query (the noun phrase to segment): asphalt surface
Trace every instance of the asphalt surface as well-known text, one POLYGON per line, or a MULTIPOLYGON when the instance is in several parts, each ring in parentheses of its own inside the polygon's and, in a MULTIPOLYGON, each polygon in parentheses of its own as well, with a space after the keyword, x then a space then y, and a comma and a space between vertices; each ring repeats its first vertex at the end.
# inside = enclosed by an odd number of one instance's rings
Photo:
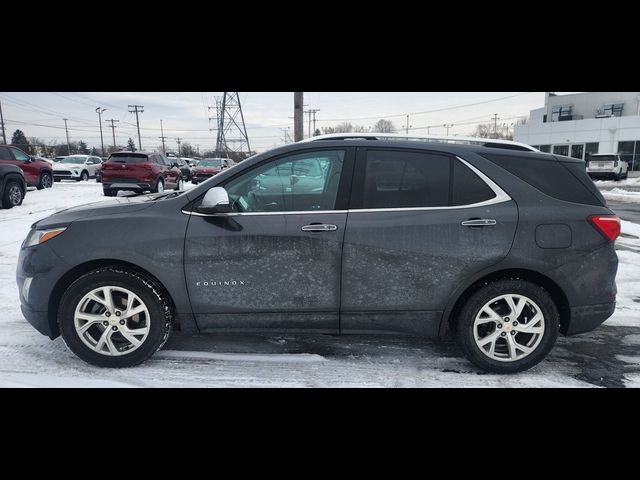
POLYGON ((610 209, 615 213, 623 220, 629 221, 640 224, 640 204, 618 202, 607 200, 607 203, 610 209))

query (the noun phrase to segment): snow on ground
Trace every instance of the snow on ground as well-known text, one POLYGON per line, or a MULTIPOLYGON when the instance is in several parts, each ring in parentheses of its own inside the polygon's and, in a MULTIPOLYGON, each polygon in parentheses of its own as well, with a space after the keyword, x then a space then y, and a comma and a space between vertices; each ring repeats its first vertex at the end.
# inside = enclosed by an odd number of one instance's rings
POLYGON ((594 181, 594 182, 598 188, 602 188, 621 187, 623 188, 627 186, 632 187, 640 187, 640 176, 634 176, 620 181, 608 180, 598 180, 594 181))
POLYGON ((629 191, 617 187, 607 191, 602 191, 603 196, 608 200, 612 201, 632 203, 640 203, 640 191, 629 191))
POLYGON ((624 236, 619 241, 624 250, 619 250, 620 264, 618 277, 619 303, 613 317, 595 335, 561 338, 548 360, 527 372, 509 376, 485 375, 465 360, 457 346, 452 342, 406 337, 267 335, 243 335, 235 334, 184 336, 174 331, 163 350, 139 367, 119 370, 99 369, 81 361, 67 349, 60 338, 52 341, 36 332, 22 317, 14 275, 19 248, 32 223, 61 209, 96 201, 112 201, 102 195, 101 185, 91 181, 76 183, 56 183, 52 190, 29 190, 23 205, 10 210, 0 210, 0 312, 0 387, 372 387, 590 387, 601 384, 596 379, 606 375, 609 356, 622 365, 618 383, 640 387, 640 356, 634 354, 640 341, 640 331, 630 327, 640 326, 640 225, 623 221, 624 236), (612 342, 607 335, 614 330, 613 338, 621 338, 621 354, 606 354, 605 371, 592 379, 589 354, 612 342), (600 342, 596 349, 592 342, 600 342))

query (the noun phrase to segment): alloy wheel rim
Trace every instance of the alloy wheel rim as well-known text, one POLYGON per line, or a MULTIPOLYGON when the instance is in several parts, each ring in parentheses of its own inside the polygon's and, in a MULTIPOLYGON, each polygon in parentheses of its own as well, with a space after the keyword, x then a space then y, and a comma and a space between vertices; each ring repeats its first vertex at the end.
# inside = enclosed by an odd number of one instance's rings
POLYGON ((42 181, 44 187, 46 188, 50 188, 52 184, 52 181, 50 175, 44 173, 42 181))
POLYGON ((22 192, 20 188, 16 185, 12 185, 10 189, 9 190, 9 200, 12 205, 15 206, 19 205, 22 198, 22 192))
POLYGON ((94 352, 107 356, 120 356, 128 354, 138 349, 145 341, 149 333, 151 320, 148 308, 136 294, 126 288, 114 286, 103 286, 92 290, 83 296, 77 305, 74 316, 74 324, 76 332, 84 344, 94 352))
POLYGON ((164 190, 164 186, 162 181, 159 181, 157 187, 158 193, 162 193, 164 190))
POLYGON ((484 355, 494 360, 502 362, 514 362, 522 359, 534 352, 539 345, 545 333, 545 325, 544 316, 539 306, 532 300, 524 295, 514 294, 505 294, 494 298, 485 304, 479 311, 475 318, 473 326, 473 334, 476 345, 484 355))

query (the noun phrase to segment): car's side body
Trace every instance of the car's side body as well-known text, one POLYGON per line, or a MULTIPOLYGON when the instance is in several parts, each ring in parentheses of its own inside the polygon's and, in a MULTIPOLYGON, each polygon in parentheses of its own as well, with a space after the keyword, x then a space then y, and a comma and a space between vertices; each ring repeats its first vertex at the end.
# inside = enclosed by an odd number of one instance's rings
POLYGON ((50 163, 46 161, 32 157, 17 147, 9 145, 0 145, 0 164, 7 165, 14 165, 20 168, 23 172, 28 186, 36 186, 40 184, 43 174, 47 173, 52 176, 52 167, 50 163))
MULTIPOLYGON (((617 259, 614 246, 586 221, 589 216, 612 214, 577 160, 552 155, 479 146, 398 141, 353 140, 327 140, 286 146, 252 157, 176 197, 153 202, 150 197, 119 198, 117 204, 102 204, 61 212, 37 223, 37 230, 65 225, 68 231, 37 248, 25 248, 20 253, 17 278, 24 315, 40 332, 53 338, 59 334, 56 319, 60 297, 72 281, 82 274, 104 265, 118 265, 138 269, 154 278, 167 290, 183 332, 284 330, 341 333, 406 333, 424 335, 446 335, 461 300, 481 282, 500 276, 529 279, 545 287, 558 305, 562 333, 571 334, 593 329, 611 315, 615 304, 617 259), (305 210, 252 213, 231 212, 207 215, 198 212, 196 206, 211 187, 231 185, 247 173, 296 156, 319 152, 330 157, 340 153, 341 175, 326 187, 335 189, 336 205, 305 210), (363 209, 371 190, 375 201, 385 202, 394 197, 379 184, 386 182, 381 176, 373 191, 364 174, 377 151, 387 154, 407 152, 450 165, 446 205, 419 208, 378 206, 363 209), (564 199, 554 197, 512 173, 518 161, 533 164, 535 172, 551 168, 567 173, 564 199), (472 178, 474 183, 484 182, 486 197, 456 199, 456 179, 472 178), (582 202, 570 201, 572 187, 582 202)), ((299 201, 313 203, 313 188, 299 201)), ((116 181, 106 175, 103 164, 103 184, 116 181)), ((295 183, 307 181, 297 172, 295 183)), ((262 191, 268 201, 270 192, 262 191)))
POLYGON ((53 173, 55 181, 66 180, 73 180, 80 181, 83 177, 88 178, 96 178, 96 169, 101 163, 100 157, 89 155, 79 155, 81 154, 67 156, 54 164, 53 167, 53 173))

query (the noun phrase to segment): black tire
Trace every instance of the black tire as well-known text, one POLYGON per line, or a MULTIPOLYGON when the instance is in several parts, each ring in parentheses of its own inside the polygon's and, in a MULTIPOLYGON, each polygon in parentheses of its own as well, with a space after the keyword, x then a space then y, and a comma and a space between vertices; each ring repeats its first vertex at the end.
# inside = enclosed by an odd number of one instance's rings
POLYGON ((104 267, 88 273, 80 277, 67 288, 60 302, 58 313, 58 323, 62 337, 67 347, 81 359, 97 367, 120 368, 131 367, 142 363, 148 359, 164 345, 170 333, 173 317, 173 310, 168 295, 163 288, 152 279, 141 272, 119 267, 104 267), (103 355, 88 347, 81 339, 74 326, 74 315, 77 305, 86 294, 92 290, 107 285, 126 288, 136 294, 146 305, 150 315, 149 334, 138 348, 127 354, 116 356, 103 355))
POLYGON ((39 183, 36 186, 38 190, 41 190, 47 188, 51 188, 53 184, 53 179, 51 173, 45 171, 41 174, 39 183))
POLYGON ((3 208, 8 209, 21 205, 24 198, 24 192, 21 186, 18 182, 13 180, 9 180, 5 185, 3 195, 1 201, 3 208))
POLYGON ((614 177, 614 181, 620 181, 621 179, 621 175, 617 174, 615 174, 614 177))
POLYGON ((162 178, 159 178, 152 192, 155 193, 159 193, 159 185, 162 184, 163 188, 163 192, 164 190, 164 182, 162 178))
POLYGON ((89 180, 89 176, 88 171, 84 170, 81 173, 81 174, 80 178, 75 181, 87 181, 89 180))
POLYGON ((529 369, 544 359, 555 344, 559 331, 559 316, 557 308, 552 298, 546 290, 539 286, 530 282, 516 279, 507 279, 493 282, 488 284, 471 294, 458 314, 455 327, 457 340, 467 359, 480 368, 489 372, 503 374, 517 373, 529 369), (506 294, 516 294, 523 295, 531 299, 539 306, 544 318, 545 329, 539 344, 531 353, 522 359, 509 362, 505 362, 493 359, 483 353, 474 340, 474 331, 473 327, 476 316, 486 303, 499 296, 506 294))
POLYGON ((174 190, 177 191, 183 190, 184 188, 184 182, 182 178, 181 177, 178 181, 174 190), (181 186, 182 183, 182 188, 180 188, 181 186))
POLYGON ((104 196, 112 197, 117 195, 117 191, 115 190, 104 188, 103 189, 104 196))

